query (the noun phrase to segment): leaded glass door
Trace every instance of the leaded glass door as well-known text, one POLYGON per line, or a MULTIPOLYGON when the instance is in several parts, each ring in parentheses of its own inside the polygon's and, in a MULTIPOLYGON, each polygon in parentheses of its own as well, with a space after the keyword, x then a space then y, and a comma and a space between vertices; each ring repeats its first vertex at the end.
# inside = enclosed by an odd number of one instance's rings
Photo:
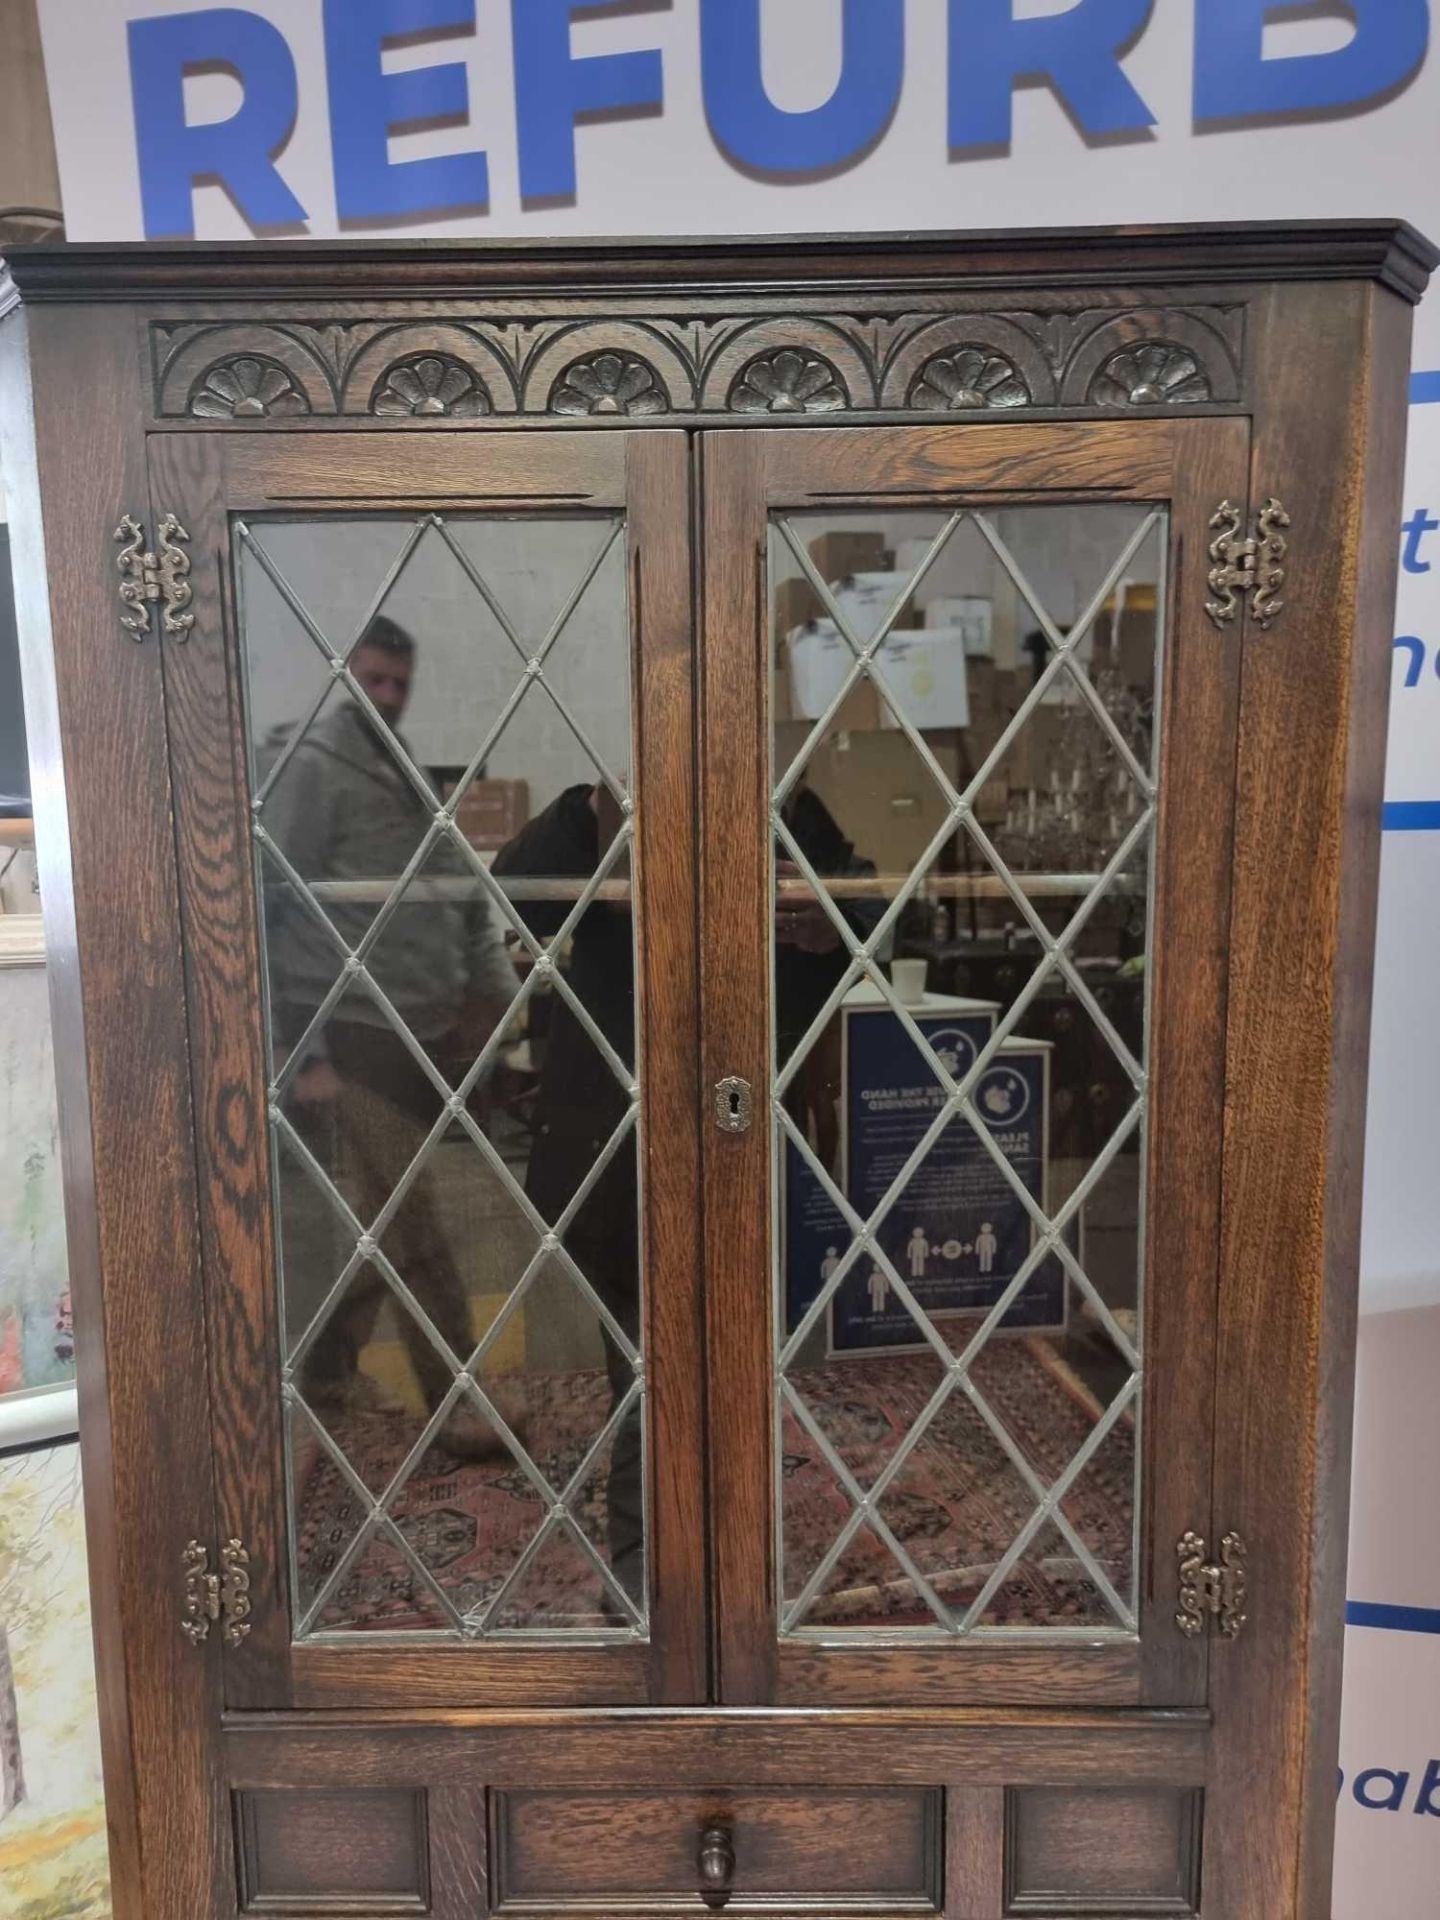
POLYGON ((704 1076, 717 1101, 706 1149, 707 1288, 712 1376, 725 1402, 714 1479, 721 1698, 731 1701, 1197 1703, 1206 1697, 1206 1645, 1177 1624, 1177 1543, 1189 1529, 1208 1534, 1222 1102, 1221 1066, 1238 648, 1206 614, 1206 524, 1222 497, 1244 503, 1249 432, 1241 421, 1195 420, 1071 427, 979 425, 712 435, 705 444, 704 809, 704 1076))
POLYGON ((704 1697, 698 1308, 688 451, 683 435, 453 433, 283 438, 265 433, 151 442, 155 497, 185 502, 195 623, 166 642, 167 703, 184 889, 221 1533, 247 1555, 249 1613, 226 1613, 226 1698, 239 1706, 638 1701, 704 1697))

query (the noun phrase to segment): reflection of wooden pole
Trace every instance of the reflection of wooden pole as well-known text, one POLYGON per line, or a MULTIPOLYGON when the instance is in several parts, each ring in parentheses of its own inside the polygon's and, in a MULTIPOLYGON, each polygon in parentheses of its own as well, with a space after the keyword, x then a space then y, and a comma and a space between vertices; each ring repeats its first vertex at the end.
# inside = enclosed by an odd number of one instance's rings
MULTIPOLYGON (((540 878, 491 875, 495 885, 513 902, 575 902, 586 890, 588 882, 578 878, 540 878)), ((379 906, 389 898, 399 876, 368 879, 310 881, 310 889, 318 901, 379 906)), ((926 884, 931 897, 973 900, 1007 899, 1011 893, 999 874, 989 873, 933 875, 926 884)), ((1097 873, 1015 875, 1015 887, 1028 898, 1082 898, 1094 891, 1102 878, 1097 873)), ((885 874, 822 879, 827 892, 835 900, 892 900, 908 883, 909 875, 885 874)), ((403 897, 406 903, 461 903, 483 897, 483 888, 478 880, 456 876, 412 880, 403 897)), ((777 898, 791 904, 815 900, 814 891, 803 877, 783 876, 776 879, 777 898)), ((602 880, 593 897, 600 902, 630 904, 631 884, 626 878, 602 880)), ((1126 897, 1140 894, 1144 884, 1121 874, 1110 882, 1110 891, 1126 897)))
MULTIPOLYGON (((514 876, 491 876, 495 886, 511 901, 575 902, 585 892, 590 882, 580 878, 533 878, 514 876)), ((399 876, 353 880, 313 880, 307 883, 317 901, 380 906, 390 897, 399 876)), ((403 903, 462 903, 486 897, 486 890, 477 879, 456 876, 440 878, 417 878, 404 890, 403 903)), ((595 891, 595 900, 628 904, 632 895, 628 879, 606 878, 595 891)))
POLYGON ((0 846, 27 847, 34 843, 34 832, 33 821, 28 818, 0 818, 0 846))
MULTIPOLYGON (((933 874, 923 885, 929 897, 968 900, 1009 899, 1012 892, 997 873, 933 874)), ((1100 874, 1075 874, 1014 875, 1015 889, 1028 898, 1085 897, 1100 884, 1100 874)), ((909 877, 900 874, 822 879, 826 890, 835 900, 892 899, 907 885, 909 877)), ((814 892, 803 878, 779 878, 776 893, 782 899, 812 899, 814 892)), ((1139 884, 1122 875, 1112 880, 1108 890, 1127 895, 1140 891, 1139 884)))

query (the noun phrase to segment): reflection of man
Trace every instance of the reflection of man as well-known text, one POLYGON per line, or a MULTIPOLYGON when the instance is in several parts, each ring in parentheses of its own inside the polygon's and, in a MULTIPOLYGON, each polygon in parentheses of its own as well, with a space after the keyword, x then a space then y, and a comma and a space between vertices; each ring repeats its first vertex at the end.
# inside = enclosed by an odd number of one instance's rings
MULTIPOLYGON (((424 798, 397 762, 383 732, 353 700, 341 697, 322 710, 280 775, 262 814, 268 832, 301 877, 310 883, 363 882, 353 895, 320 899, 323 911, 350 950, 359 946, 392 886, 414 856, 439 802, 424 798)), ((362 982, 355 984, 311 1039, 287 1094, 297 1128, 368 1227, 391 1199, 440 1114, 441 1102, 430 1080, 362 982)), ((453 1086, 473 1062, 517 985, 495 918, 461 851, 444 839, 422 867, 419 888, 401 899, 365 960, 366 968, 401 1019, 453 1086)), ((272 1030, 277 1064, 300 1043, 341 968, 335 942, 273 872, 266 894, 272 1030)), ((463 1363, 473 1344, 466 1292, 440 1221, 429 1164, 416 1175, 378 1241, 387 1257, 463 1363)), ((343 1409, 365 1405, 358 1359, 390 1290, 377 1267, 365 1264, 305 1355, 303 1392, 312 1405, 343 1409)), ((351 657, 351 672, 395 737, 411 690, 416 643, 393 619, 375 618, 351 657)), ((408 1310, 399 1309, 405 1343, 427 1408, 434 1411, 453 1382, 450 1370, 408 1310)), ((458 1456, 496 1452, 497 1441, 471 1404, 462 1401, 443 1429, 442 1444, 458 1456)), ((492 1396, 513 1426, 519 1412, 503 1381, 492 1396)))

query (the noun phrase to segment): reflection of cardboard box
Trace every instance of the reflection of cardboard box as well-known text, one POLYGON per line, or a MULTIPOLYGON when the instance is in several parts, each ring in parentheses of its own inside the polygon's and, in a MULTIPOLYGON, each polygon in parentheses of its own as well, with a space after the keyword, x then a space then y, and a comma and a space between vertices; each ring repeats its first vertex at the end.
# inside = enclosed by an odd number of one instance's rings
POLYGON ((930 600, 925 607, 924 623, 927 628, 956 629, 962 633, 965 653, 973 659, 993 659, 993 603, 989 598, 940 595, 930 600))
POLYGON ((770 726, 775 727, 795 718, 790 679, 787 642, 777 638, 774 649, 770 685, 770 726))
POLYGON ((997 672, 992 661, 980 658, 970 657, 967 662, 967 684, 971 718, 967 725, 974 726, 986 718, 1000 718, 997 696, 997 672))
MULTIPOLYGON (((970 723, 966 659, 963 634, 957 629, 926 629, 892 632, 879 656, 885 679, 904 718, 919 731, 967 727, 970 723)), ((888 709, 882 709, 881 724, 888 727, 898 724, 888 709)))
POLYGON ((466 790, 456 811, 457 824, 471 844, 481 851, 495 851, 505 846, 529 820, 528 783, 524 780, 511 780, 478 778, 466 790))
POLYGON ((1095 669, 1107 666, 1117 669, 1125 685, 1147 691, 1154 686, 1157 623, 1155 587, 1142 585, 1130 589, 1117 619, 1113 601, 1097 619, 1095 630, 1095 669))
MULTIPOLYGON (((882 874, 907 876, 943 824, 947 809, 943 795, 903 732, 877 730, 851 733, 845 746, 833 737, 816 750, 807 767, 807 782, 826 806, 860 858, 872 861, 882 874)), ((932 739, 928 745, 952 784, 958 774, 958 751, 952 743, 932 739)), ((777 742, 777 764, 797 749, 795 744, 777 742)))
MULTIPOLYGON (((858 642, 871 641, 892 611, 898 595, 904 591, 910 576, 902 571, 853 572, 837 584, 835 590, 836 610, 858 642)), ((891 629, 916 627, 918 623, 913 600, 907 600, 890 623, 891 629)))
POLYGON ((795 628, 819 617, 823 610, 820 600, 808 579, 797 577, 781 581, 774 591, 772 622, 774 635, 781 640, 795 628))
POLYGON ((847 532, 832 531, 823 534, 809 542, 808 551, 820 577, 828 583, 834 583, 856 573, 881 570, 886 566, 887 552, 883 533, 876 531, 847 532))
POLYGON ((1058 748, 1068 720, 1070 708, 1048 705, 1042 702, 1027 717, 996 770, 1006 781, 1011 791, 1047 791, 1053 786, 1056 774, 1058 748))
MULTIPOLYGON (((815 720, 825 713, 833 699, 855 667, 856 655, 832 621, 813 621, 787 638, 785 650, 789 672, 789 717, 815 720)), ((880 723, 880 706, 873 682, 865 675, 850 689, 832 724, 835 731, 876 728, 880 723)))

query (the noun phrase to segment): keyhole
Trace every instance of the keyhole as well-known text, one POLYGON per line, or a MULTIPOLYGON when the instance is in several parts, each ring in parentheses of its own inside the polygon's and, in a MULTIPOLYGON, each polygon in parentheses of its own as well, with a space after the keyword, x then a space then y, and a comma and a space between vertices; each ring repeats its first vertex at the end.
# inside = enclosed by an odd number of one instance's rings
POLYGON ((732 1121, 739 1122, 742 1112, 741 1099, 738 1090, 733 1088, 729 1091, 728 1098, 729 1115, 732 1121))

